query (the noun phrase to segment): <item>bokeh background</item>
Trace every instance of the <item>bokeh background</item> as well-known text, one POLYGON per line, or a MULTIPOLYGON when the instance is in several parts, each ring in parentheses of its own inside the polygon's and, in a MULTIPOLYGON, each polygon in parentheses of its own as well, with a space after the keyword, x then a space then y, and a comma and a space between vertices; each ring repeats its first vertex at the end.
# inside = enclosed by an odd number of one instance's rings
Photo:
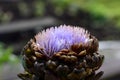
POLYGON ((104 74, 101 80, 120 80, 120 62, 119 64, 120 58, 120 0, 0 0, 0 80, 19 80, 17 76, 18 73, 23 71, 22 64, 21 66, 20 54, 23 47, 34 35, 42 30, 52 26, 57 26, 61 24, 71 25, 84 27, 85 29, 89 30, 92 34, 96 36, 100 42, 100 47, 99 51, 100 53, 105 55, 105 58, 104 63, 100 70, 104 70, 104 74))

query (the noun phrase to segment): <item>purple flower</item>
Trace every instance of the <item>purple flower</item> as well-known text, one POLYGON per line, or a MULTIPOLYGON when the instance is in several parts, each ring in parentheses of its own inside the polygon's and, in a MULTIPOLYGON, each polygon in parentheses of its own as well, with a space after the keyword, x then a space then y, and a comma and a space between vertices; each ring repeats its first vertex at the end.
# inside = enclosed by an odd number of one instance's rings
POLYGON ((98 51, 98 40, 93 36, 86 30, 80 27, 62 25, 58 27, 52 27, 48 29, 44 30, 36 35, 33 39, 30 40, 24 48, 22 52, 22 56, 23 66, 26 72, 18 75, 21 79, 26 80, 49 80, 49 79, 54 80, 82 80, 80 79, 89 80, 96 80, 104 73, 102 72, 98 73, 97 75, 93 73, 100 68, 104 59, 104 56, 99 54, 97 51, 98 51))
POLYGON ((49 29, 44 30, 36 35, 35 37, 36 41, 36 45, 37 44, 39 48, 43 48, 44 54, 49 57, 50 57, 57 52, 58 52, 63 49, 69 49, 72 45, 77 44, 81 44, 79 43, 86 45, 87 45, 90 39, 90 35, 87 30, 84 29, 80 27, 69 26, 68 24, 68 26, 64 25, 62 25, 58 27, 53 28, 55 27, 53 27, 49 29))

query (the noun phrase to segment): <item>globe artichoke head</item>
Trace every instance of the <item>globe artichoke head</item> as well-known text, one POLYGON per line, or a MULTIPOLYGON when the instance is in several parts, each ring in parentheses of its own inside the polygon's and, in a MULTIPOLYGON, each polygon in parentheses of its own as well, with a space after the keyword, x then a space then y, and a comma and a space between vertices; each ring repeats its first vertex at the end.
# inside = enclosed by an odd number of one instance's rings
POLYGON ((68 25, 69 26, 63 25, 62 25, 58 27, 52 27, 43 31, 38 33, 37 35, 27 43, 22 52, 22 56, 23 66, 25 70, 25 73, 22 73, 18 75, 21 79, 26 80, 50 80, 48 79, 55 80, 97 80, 102 74, 102 72, 96 74, 96 70, 98 70, 101 66, 103 62, 104 58, 105 57, 97 52, 98 50, 99 45, 98 44, 98 40, 93 36, 86 30, 84 28, 72 26, 68 25))

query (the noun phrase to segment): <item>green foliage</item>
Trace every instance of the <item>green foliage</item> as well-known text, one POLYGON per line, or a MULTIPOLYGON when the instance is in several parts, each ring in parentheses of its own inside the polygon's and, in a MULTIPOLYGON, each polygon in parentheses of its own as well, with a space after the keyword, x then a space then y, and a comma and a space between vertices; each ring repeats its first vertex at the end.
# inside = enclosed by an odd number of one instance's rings
POLYGON ((120 26, 120 5, 119 7, 120 3, 120 0, 75 0, 77 1, 73 0, 51 0, 56 7, 57 8, 61 10, 62 10, 66 9, 64 8, 69 6, 69 10, 75 10, 71 12, 71 14, 75 12, 74 11, 76 12, 77 10, 81 9, 88 12, 92 14, 96 17, 104 17, 108 19, 108 20, 112 20, 114 22, 119 26, 120 26))
POLYGON ((116 22, 117 25, 120 26, 120 8, 119 4, 120 6, 120 1, 118 0, 94 0, 96 1, 90 0, 88 1, 86 0, 86 2, 84 2, 82 6, 83 8, 83 9, 87 10, 95 15, 100 16, 102 15, 103 16, 107 18, 108 19, 110 19, 116 22))
POLYGON ((78 8, 81 9, 85 9, 85 10, 90 12, 96 15, 101 15, 105 16, 109 18, 120 17, 120 5, 119 7, 120 3, 120 0, 75 0, 77 1, 73 0, 51 0, 50 2, 57 8, 58 7, 64 10, 65 8, 69 6, 69 8, 75 7, 74 8, 74 9, 78 8))
POLYGON ((18 7, 22 16, 29 16, 29 9, 27 5, 23 2, 19 3, 18 7))
POLYGON ((43 1, 38 1, 34 3, 35 7, 35 15, 38 16, 43 16, 45 12, 45 5, 43 1))
POLYGON ((71 0, 51 0, 51 3, 54 7, 54 11, 56 14, 57 15, 61 15, 65 12, 69 14, 70 15, 74 16, 77 12, 79 9, 78 4, 77 6, 75 2, 74 4, 75 1, 71 0), (68 12, 66 12, 67 9, 68 12))
POLYGON ((13 63, 18 62, 18 58, 14 55, 12 54, 13 50, 12 47, 9 47, 5 48, 4 44, 0 43, 0 64, 7 63, 5 62, 13 63))
POLYGON ((9 23, 12 19, 13 16, 12 16, 11 12, 7 11, 9 12, 3 12, 0 8, 0 22, 3 23, 9 23))
MULTIPOLYGON (((31 15, 34 17, 43 17, 50 14, 49 13, 49 12, 52 13, 50 12, 54 13, 52 15, 56 15, 62 17, 60 16, 64 16, 64 13, 68 15, 73 16, 73 17, 76 16, 79 11, 81 11, 81 10, 89 13, 92 14, 93 19, 94 18, 96 18, 96 20, 100 17, 104 17, 102 18, 103 20, 106 19, 114 23, 118 26, 120 27, 120 8, 119 3, 120 5, 120 0, 34 0, 36 1, 32 1, 29 3, 22 1, 20 2, 18 6, 16 6, 19 10, 21 15, 24 17, 29 17, 31 15), (47 6, 51 7, 49 8, 45 7, 47 6)), ((4 23, 4 22, 8 22, 12 20, 13 15, 14 16, 11 12, 7 12, 5 13, 1 11, 3 10, 0 10, 0 21, 4 23)), ((51 13, 50 15, 51 17, 51 13)))

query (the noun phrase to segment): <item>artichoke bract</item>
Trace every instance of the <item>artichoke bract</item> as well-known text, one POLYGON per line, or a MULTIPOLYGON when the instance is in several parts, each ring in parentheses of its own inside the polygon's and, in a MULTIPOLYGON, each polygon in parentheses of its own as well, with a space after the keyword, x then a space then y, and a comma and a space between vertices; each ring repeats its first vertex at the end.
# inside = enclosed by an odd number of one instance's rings
POLYGON ((86 30, 83 28, 74 26, 66 25, 61 25, 57 27, 52 27, 47 29, 40 32, 31 39, 25 46, 22 52, 22 63, 25 70, 25 72, 17 75, 23 80, 97 80, 102 76, 103 72, 96 73, 96 69, 97 71, 101 66, 103 62, 104 58, 104 56, 98 53, 98 46, 99 48, 98 40, 86 30))

